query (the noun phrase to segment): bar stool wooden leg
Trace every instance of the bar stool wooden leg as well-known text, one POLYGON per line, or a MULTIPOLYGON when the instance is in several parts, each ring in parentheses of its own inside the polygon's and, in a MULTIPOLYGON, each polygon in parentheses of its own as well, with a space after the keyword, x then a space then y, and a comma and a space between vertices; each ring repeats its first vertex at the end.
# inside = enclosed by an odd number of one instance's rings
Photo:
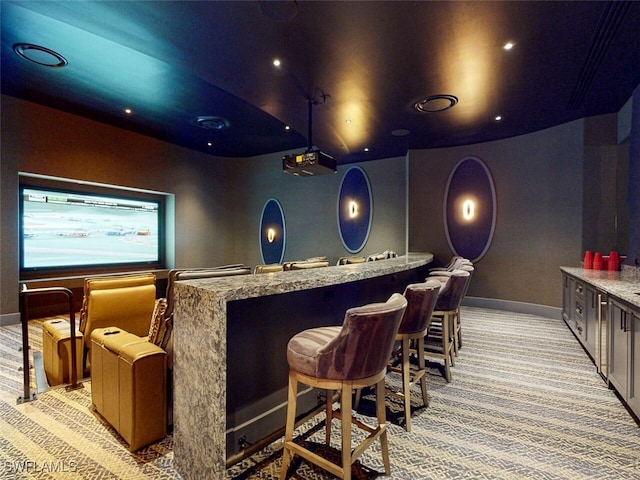
POLYGON ((417 340, 417 348, 416 353, 418 358, 418 362, 419 370, 423 373, 420 379, 423 401, 425 407, 428 406, 428 401, 426 379, 426 368, 425 364, 424 343, 424 337, 422 334, 417 340))
POLYGON ((285 480, 291 457, 291 453, 287 445, 293 440, 293 435, 295 423, 297 400, 297 381, 289 374, 288 391, 288 403, 286 423, 284 446, 283 447, 283 456, 280 476, 280 480, 285 480))
POLYGON ((451 365, 453 364, 451 351, 448 314, 445 312, 442 322, 442 338, 444 358, 445 374, 446 381, 449 382, 451 381, 451 365))
POLYGON ((351 480, 351 433, 352 411, 352 388, 350 382, 344 382, 341 393, 341 413, 342 457, 343 480, 351 480))
POLYGON ((333 400, 333 390, 326 390, 326 397, 325 408, 326 418, 325 439, 326 445, 329 446, 331 437, 331 430, 333 415, 333 410, 332 406, 333 400))
POLYGON ((459 311, 457 310, 450 315, 451 321, 450 325, 450 329, 452 337, 453 347, 454 356, 457 357, 460 346, 459 337, 459 311))
POLYGON ((457 333, 458 349, 462 348, 462 343, 461 316, 460 307, 456 312, 456 329, 457 333))
POLYGON ((382 431, 380 435, 381 448, 381 452, 385 469, 385 474, 390 476, 390 464, 388 448, 387 432, 386 428, 385 383, 384 378, 376 384, 376 404, 378 427, 382 431))
POLYGON ((445 320, 446 318, 449 328, 449 336, 447 337, 449 340, 449 346, 451 349, 451 365, 455 367, 456 365, 456 357, 458 356, 456 352, 456 347, 455 334, 456 330, 455 321, 455 313, 447 312, 445 315, 445 320))
POLYGON ((410 369, 409 355, 410 351, 410 341, 408 336, 404 336, 402 340, 401 352, 402 356, 402 370, 404 411, 406 422, 406 428, 407 432, 411 432, 411 417, 410 398, 411 394, 410 369))

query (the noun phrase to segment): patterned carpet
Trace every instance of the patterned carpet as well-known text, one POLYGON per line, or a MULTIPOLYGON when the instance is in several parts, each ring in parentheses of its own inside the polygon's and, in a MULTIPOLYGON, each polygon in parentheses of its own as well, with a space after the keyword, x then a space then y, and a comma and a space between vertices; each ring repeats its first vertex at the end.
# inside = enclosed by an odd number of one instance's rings
MULTIPOLYGON (((640 479, 640 429, 613 392, 606 387, 591 362, 562 321, 535 316, 472 308, 463 308, 463 347, 452 371, 453 382, 445 383, 437 364, 430 364, 428 383, 430 402, 427 409, 422 406, 418 387, 413 393, 412 433, 404 431, 399 402, 387 396, 392 479, 584 479, 613 480, 640 479)), ((36 401, 18 405, 15 399, 22 394, 20 326, 0 327, 0 478, 168 479, 181 477, 172 469, 172 436, 135 454, 128 453, 126 444, 90 407, 90 383, 86 381, 84 389, 69 392, 59 388, 39 394, 36 401)), ((226 479, 274 479, 279 473, 282 440, 278 441, 226 471, 226 479)), ((354 467, 354 479, 376 478, 383 470, 378 444, 366 451, 354 467)), ((313 480, 333 477, 297 459, 290 478, 313 480)), ((320 415, 301 435, 301 441, 319 441, 323 438, 324 418, 320 415)), ((32 320, 30 327, 32 352, 41 348, 40 323, 32 320)), ((373 411, 370 395, 365 395, 360 408, 363 418, 373 411)), ((328 455, 337 455, 337 450, 317 445, 328 455)), ((391 377, 388 384, 396 387, 398 378, 391 377)), ((332 440, 332 447, 339 445, 337 437, 332 440)))

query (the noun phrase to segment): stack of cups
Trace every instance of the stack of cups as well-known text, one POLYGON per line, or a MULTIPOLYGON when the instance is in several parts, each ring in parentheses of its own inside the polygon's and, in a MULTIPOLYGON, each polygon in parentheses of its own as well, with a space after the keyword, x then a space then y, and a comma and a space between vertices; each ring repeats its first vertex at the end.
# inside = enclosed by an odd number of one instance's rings
POLYGON ((594 254, 593 263, 593 269, 596 270, 603 270, 604 268, 604 262, 601 253, 597 252, 594 254))
POLYGON ((620 260, 617 251, 611 251, 610 254, 608 264, 608 270, 613 271, 618 271, 620 268, 620 260))
POLYGON ((583 262, 583 268, 586 269, 592 269, 593 267, 593 255, 591 251, 586 251, 583 262))

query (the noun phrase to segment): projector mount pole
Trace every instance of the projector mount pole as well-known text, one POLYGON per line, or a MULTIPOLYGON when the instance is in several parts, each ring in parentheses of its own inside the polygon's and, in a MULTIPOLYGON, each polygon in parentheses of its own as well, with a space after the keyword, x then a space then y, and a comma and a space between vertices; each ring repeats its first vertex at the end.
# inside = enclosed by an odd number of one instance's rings
POLYGON ((316 89, 320 92, 321 101, 315 98, 315 93, 313 98, 312 96, 307 97, 308 109, 308 132, 307 153, 312 151, 313 147, 312 134, 312 106, 320 104, 325 103, 326 99, 331 96, 320 89, 316 89))
POLYGON ((314 102, 312 98, 310 96, 308 99, 308 135, 307 148, 307 152, 311 152, 313 144, 312 141, 312 107, 314 102))

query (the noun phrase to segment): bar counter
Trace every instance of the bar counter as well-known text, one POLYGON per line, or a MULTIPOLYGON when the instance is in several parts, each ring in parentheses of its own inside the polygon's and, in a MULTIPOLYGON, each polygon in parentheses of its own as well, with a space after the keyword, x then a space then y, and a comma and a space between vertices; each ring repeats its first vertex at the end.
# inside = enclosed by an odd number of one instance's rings
POLYGON ((227 456, 236 451, 236 435, 248 432, 274 429, 274 425, 260 423, 270 416, 283 425, 287 382, 286 343, 292 335, 304 329, 324 325, 341 325, 346 308, 376 301, 384 301, 395 291, 402 293, 406 284, 424 280, 433 255, 429 253, 411 253, 396 258, 358 264, 313 269, 185 281, 177 282, 175 288, 174 359, 174 466, 185 479, 224 478, 227 456), (241 429, 245 424, 250 426, 246 432, 241 429))
POLYGON ((585 269, 577 267, 560 267, 561 271, 573 276, 590 284, 612 296, 619 298, 636 307, 640 307, 640 269, 635 267, 629 267, 623 266, 622 271, 616 271, 585 269))

